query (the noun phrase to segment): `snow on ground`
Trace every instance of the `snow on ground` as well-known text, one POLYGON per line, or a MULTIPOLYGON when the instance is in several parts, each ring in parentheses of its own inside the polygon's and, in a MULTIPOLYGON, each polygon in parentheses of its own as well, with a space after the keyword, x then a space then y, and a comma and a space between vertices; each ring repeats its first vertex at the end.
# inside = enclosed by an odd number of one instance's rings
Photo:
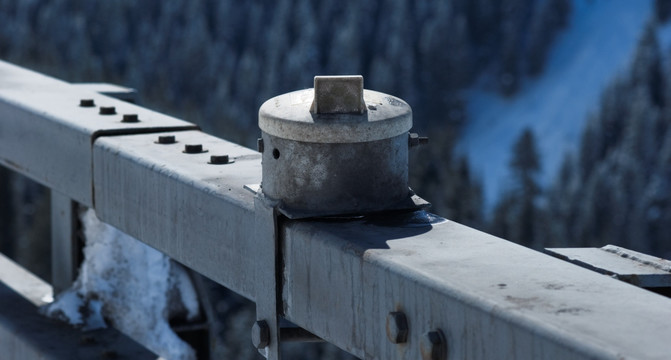
POLYGON ((55 302, 43 308, 43 312, 50 316, 66 321, 85 330, 101 328, 106 326, 106 320, 110 321, 113 326, 164 358, 185 360, 196 358, 194 350, 174 333, 170 327, 168 317, 178 308, 183 308, 188 319, 194 319, 199 313, 199 305, 195 290, 187 274, 183 268, 158 251, 125 234, 113 227, 99 221, 92 210, 88 210, 80 215, 85 229, 86 245, 84 249, 85 258, 80 270, 78 278, 71 289, 59 294, 55 302))
POLYGON ((467 94, 469 119, 458 145, 458 150, 467 156, 474 171, 483 181, 486 208, 490 210, 498 197, 509 183, 510 148, 525 127, 530 127, 537 137, 543 167, 541 179, 542 184, 548 184, 558 169, 565 153, 576 149, 587 114, 596 110, 601 92, 618 73, 626 69, 633 55, 639 38, 652 13, 652 0, 574 0, 572 14, 569 25, 558 37, 548 59, 545 70, 540 77, 527 81, 516 96, 508 99, 492 91, 484 90, 482 85, 477 85, 467 94))

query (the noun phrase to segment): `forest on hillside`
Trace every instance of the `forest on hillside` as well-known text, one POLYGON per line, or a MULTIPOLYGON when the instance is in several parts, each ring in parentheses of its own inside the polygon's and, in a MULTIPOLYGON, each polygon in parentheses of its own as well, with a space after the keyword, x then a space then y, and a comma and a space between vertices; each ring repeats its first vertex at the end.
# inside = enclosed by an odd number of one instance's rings
MULTIPOLYGON (((435 2, 404 0, 346 0, 334 3, 303 0, 256 1, 172 0, 158 2, 63 0, 0 1, 0 58, 72 82, 109 82, 138 89, 142 105, 197 123, 207 132, 252 148, 258 135, 257 114, 261 102, 279 94, 311 86, 314 74, 363 74, 365 87, 404 98, 413 108, 415 130, 430 137, 430 145, 411 150, 411 187, 432 203, 436 214, 533 248, 617 245, 671 259, 671 83, 671 53, 662 49, 656 32, 671 16, 671 0, 654 0, 654 11, 628 67, 608 87, 585 124, 577 152, 566 155, 562 168, 551 184, 540 184, 539 175, 544 163, 536 148, 545 135, 525 130, 514 145, 511 167, 512 180, 489 214, 484 208, 480 180, 453 146, 461 128, 468 120, 465 92, 477 81, 507 97, 514 97, 526 80, 543 74, 554 41, 569 24, 575 0, 455 0, 435 2)), ((43 188, 0 167, 0 250, 25 264, 42 277, 49 278, 49 193, 43 188)), ((250 320, 254 313, 239 300, 228 300, 224 315, 250 320)), ((226 349, 242 358, 254 358, 254 354, 240 344, 247 338, 231 340, 226 349)), ((304 357, 341 358, 339 352, 316 347, 304 357)), ((229 328, 241 327, 232 320, 226 320, 229 328)))
MULTIPOLYGON (((669 1, 657 0, 652 18, 628 69, 604 93, 599 108, 587 122, 578 154, 569 154, 555 183, 541 187, 537 178, 543 162, 533 148, 544 134, 525 133, 516 145, 511 188, 501 196, 491 215, 484 212, 479 179, 471 173, 469 163, 454 151, 454 140, 467 118, 464 108, 464 90, 485 74, 490 87, 508 96, 514 96, 524 78, 540 75, 553 42, 570 19, 571 0, 455 1, 428 3, 406 0, 384 1, 347 1, 340 5, 302 0, 286 0, 275 2, 189 1, 179 0, 151 3, 130 1, 92 2, 81 0, 31 1, 0 1, 0 58, 70 81, 106 81, 138 89, 142 104, 199 124, 205 131, 251 147, 258 134, 255 112, 267 97, 310 86, 314 74, 364 74, 366 87, 400 96, 413 106, 415 129, 431 134, 432 144, 411 153, 411 186, 434 205, 435 213, 536 248, 560 244, 575 246, 614 243, 661 255, 669 249, 661 235, 671 216, 663 194, 666 183, 663 157, 669 94, 667 54, 662 54, 654 30, 669 18, 669 1)), ((0 173, 0 216, 0 236, 5 239, 45 236, 49 223, 32 214, 48 210, 46 193, 37 186, 24 181, 3 169, 0 173)), ((7 252, 21 252, 20 246, 3 242, 0 247, 7 252)))
POLYGON ((488 228, 493 233, 535 248, 554 246, 563 247, 596 246, 614 244, 661 257, 671 258, 671 164, 671 53, 663 54, 656 35, 657 19, 652 19, 643 33, 628 71, 617 77, 604 92, 597 110, 588 119, 581 138, 577 153, 567 155, 555 182, 545 190, 539 187, 537 177, 542 163, 535 150, 536 142, 542 140, 542 134, 523 133, 515 146, 511 163, 516 185, 501 197, 488 228))
MULTIPOLYGON (((463 91, 484 72, 493 73, 491 87, 512 96, 523 78, 540 74, 553 40, 567 21, 570 11, 570 0, 516 0, 503 3, 495 0, 459 0, 429 3, 408 0, 368 1, 349 0, 337 3, 290 0, 272 2, 196 1, 174 0, 161 2, 60 0, 0 1, 0 58, 73 82, 111 82, 137 89, 143 105, 160 110, 199 124, 205 131, 251 147, 259 133, 256 122, 258 108, 263 101, 278 94, 311 86, 315 74, 363 74, 366 87, 401 97, 412 105, 416 130, 432 133, 433 147, 412 151, 411 186, 434 204, 434 212, 475 227, 483 224, 480 184, 470 175, 468 164, 453 153, 454 138, 465 120, 463 91)), ((0 190, 4 203, 0 215, 0 234, 7 239, 44 236, 49 224, 31 214, 48 209, 46 194, 34 185, 14 180, 7 170, 0 170, 0 190)), ((10 252, 23 252, 19 245, 3 244, 0 248, 10 252)), ((31 257, 34 251, 28 251, 24 256, 31 257)))

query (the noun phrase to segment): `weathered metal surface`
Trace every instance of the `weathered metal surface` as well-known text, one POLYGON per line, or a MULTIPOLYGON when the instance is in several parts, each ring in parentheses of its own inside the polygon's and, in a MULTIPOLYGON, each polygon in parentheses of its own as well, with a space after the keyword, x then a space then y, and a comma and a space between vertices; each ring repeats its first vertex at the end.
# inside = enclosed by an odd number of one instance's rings
POLYGON ((343 144, 309 143, 293 141, 263 134, 265 150, 263 154, 263 178, 262 187, 263 193, 272 198, 281 200, 281 209, 290 217, 320 216, 344 214, 354 214, 392 208, 405 201, 412 195, 408 187, 408 154, 407 135, 399 135, 394 138, 363 143, 343 144))
POLYGON ((349 76, 314 76, 314 98, 309 111, 314 114, 363 114, 367 111, 366 104, 363 95, 364 90, 363 85, 363 77, 360 75, 353 75, 349 76))
POLYGON ((422 226, 415 221, 406 227, 401 218, 381 218, 342 222, 301 221, 288 223, 283 230, 285 265, 283 294, 286 318, 362 359, 420 359, 422 337, 430 331, 442 331, 446 339, 449 359, 666 359, 671 353, 670 336, 671 300, 637 288, 534 251, 452 222, 422 226), (409 330, 406 343, 395 345, 390 343, 386 331, 386 318, 392 310, 406 313, 409 330))
POLYGON ((359 214, 400 208, 399 203, 407 202, 412 209, 411 193, 408 187, 408 131, 412 125, 412 111, 405 102, 384 94, 364 90, 362 76, 318 76, 314 78, 315 89, 285 94, 266 101, 259 111, 259 125, 262 130, 262 141, 258 142, 263 154, 262 191, 266 196, 279 201, 282 212, 290 218, 359 214))
POLYGON ((607 245, 601 248, 558 248, 546 249, 546 252, 556 257, 589 269, 644 288, 660 288, 671 287, 671 261, 648 255, 612 245, 607 245))
MULTIPOLYGON (((263 280, 273 276, 282 287, 281 314, 300 327, 364 359, 395 359, 440 358, 443 343, 449 359, 558 359, 571 358, 610 359, 633 358, 666 359, 671 352, 671 326, 671 300, 463 226, 421 212, 408 215, 389 214, 356 219, 280 220, 277 250, 268 247, 271 240, 256 236, 256 213, 253 187, 261 181, 261 159, 258 153, 196 131, 180 131, 161 135, 175 135, 175 141, 160 141, 158 133, 100 137, 95 134, 118 134, 129 130, 130 123, 117 128, 127 103, 100 103, 114 100, 93 94, 96 105, 116 105, 116 115, 99 116, 99 109, 83 107, 61 113, 62 100, 79 102, 78 96, 63 98, 72 88, 55 80, 38 76, 31 85, 40 89, 31 91, 29 81, 13 87, 7 73, 22 72, 2 63, 0 67, 0 163, 40 180, 66 196, 95 207, 100 218, 163 252, 169 256, 252 300, 273 294, 263 280), (387 335, 387 319, 390 312, 404 312, 407 323, 407 342, 392 344, 387 335), (212 155, 227 155, 236 162, 218 165, 209 164, 212 155), (184 153, 185 145, 199 145, 208 152, 184 153), (277 251, 279 258, 271 265, 267 260, 267 251, 277 251), (92 120, 116 124, 99 127, 88 124, 92 120)), ((136 108, 141 124, 148 113, 136 108)), ((157 125, 145 131, 165 129, 157 119, 157 125)), ((265 143, 265 152, 273 150, 265 143)))
POLYGON ((268 360, 281 360, 280 345, 280 322, 281 298, 280 294, 282 281, 281 260, 278 231, 278 215, 275 202, 264 197, 261 192, 254 197, 255 215, 255 229, 253 242, 257 245, 257 259, 254 273, 255 275, 254 282, 256 286, 255 295, 257 320, 252 331, 252 339, 255 346, 268 360))
POLYGON ((14 293, 35 306, 41 306, 51 302, 53 299, 53 294, 52 287, 46 282, 23 268, 4 255, 0 253, 0 282, 14 293))
POLYGON ((136 90, 132 88, 125 87, 114 84, 106 83, 73 83, 72 86, 85 91, 98 93, 107 96, 118 99, 124 101, 134 103, 138 103, 138 95, 136 90))
POLYGON ((310 342, 324 342, 324 340, 304 329, 299 327, 294 326, 292 327, 280 327, 280 342, 303 342, 305 343, 310 342))
POLYGON ((254 194, 244 188, 244 184, 259 183, 261 173, 261 155, 254 151, 197 131, 184 131, 165 135, 175 135, 175 143, 161 145, 156 134, 133 135, 98 138, 94 144, 93 168, 94 174, 95 208, 100 219, 145 242, 183 264, 249 298, 254 300, 256 271, 274 271, 260 263, 258 253, 264 245, 254 242, 254 194), (236 162, 224 165, 213 165, 208 163, 212 154, 226 154, 236 162), (206 152, 191 154, 183 152, 185 144, 200 144, 206 152))
POLYGON ((125 102, 92 92, 52 78, 0 61, 0 163, 87 206, 93 206, 91 186, 92 181, 91 164, 91 145, 94 138, 103 135, 108 135, 197 128, 195 125, 125 102), (121 123, 123 114, 137 114, 141 122, 133 123, 121 123), (98 106, 114 107, 117 115, 100 115, 98 106), (91 107, 79 106, 82 99, 93 100, 95 105, 91 107))
POLYGON ((131 359, 155 359, 159 356, 152 353, 126 336, 111 328, 93 331, 84 333, 64 323, 39 315, 37 307, 45 304, 51 296, 51 287, 46 283, 0 254, 0 315, 0 358, 8 360, 49 359, 67 360, 74 359, 104 359, 108 358, 131 359))
POLYGON ((402 100, 393 96, 370 90, 364 90, 364 99, 368 110, 363 114, 314 114, 309 111, 314 97, 314 89, 306 89, 285 94, 272 98, 264 103, 259 110, 259 126, 263 132, 285 139, 317 143, 346 143, 365 142, 391 138, 407 132, 412 126, 412 111, 409 105, 402 100))
POLYGON ((77 277, 79 262, 79 249, 76 242, 77 206, 70 198, 62 195, 55 191, 51 191, 51 283, 56 294, 70 287, 77 277))

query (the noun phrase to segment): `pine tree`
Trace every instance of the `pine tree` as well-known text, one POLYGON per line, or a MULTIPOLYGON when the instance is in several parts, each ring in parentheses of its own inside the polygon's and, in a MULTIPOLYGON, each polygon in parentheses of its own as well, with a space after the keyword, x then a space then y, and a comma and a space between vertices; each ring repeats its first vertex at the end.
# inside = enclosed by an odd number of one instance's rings
POLYGON ((634 87, 641 87, 647 90, 654 106, 660 107, 664 105, 664 96, 663 92, 664 85, 663 81, 664 79, 661 68, 661 55, 655 27, 653 23, 648 23, 645 29, 642 37, 639 41, 632 65, 631 74, 631 82, 634 87))
POLYGON ((671 0, 655 0, 655 14, 657 22, 663 23, 667 21, 671 16, 671 0))
POLYGON ((598 112, 589 118, 584 130, 578 154, 574 159, 567 159, 559 178, 549 192, 548 210, 557 224, 549 237, 559 240, 556 236, 564 236, 572 242, 568 246, 602 246, 606 244, 613 244, 659 255, 669 254, 671 246, 666 238, 671 230, 671 198, 669 194, 671 174, 671 135, 668 123, 670 117, 668 73, 663 71, 661 65, 661 55, 654 25, 650 23, 644 30, 628 72, 614 80, 602 95, 598 112))
POLYGON ((502 198, 495 208, 491 229, 494 234, 514 241, 527 246, 537 247, 541 245, 538 235, 538 228, 543 218, 541 209, 538 203, 541 192, 538 182, 538 177, 540 170, 540 161, 536 145, 535 137, 530 129, 526 128, 519 137, 512 149, 512 158, 510 164, 510 168, 512 175, 512 187, 503 194, 502 198))

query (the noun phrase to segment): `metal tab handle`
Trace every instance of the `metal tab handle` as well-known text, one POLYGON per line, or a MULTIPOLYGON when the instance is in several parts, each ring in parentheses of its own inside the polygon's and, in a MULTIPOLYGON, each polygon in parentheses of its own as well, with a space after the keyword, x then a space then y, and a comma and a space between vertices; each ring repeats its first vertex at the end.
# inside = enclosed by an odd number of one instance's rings
POLYGON ((348 76, 314 76, 314 99, 311 107, 310 112, 314 114, 364 114, 366 111, 366 105, 363 96, 363 77, 360 75, 352 75, 348 76))

